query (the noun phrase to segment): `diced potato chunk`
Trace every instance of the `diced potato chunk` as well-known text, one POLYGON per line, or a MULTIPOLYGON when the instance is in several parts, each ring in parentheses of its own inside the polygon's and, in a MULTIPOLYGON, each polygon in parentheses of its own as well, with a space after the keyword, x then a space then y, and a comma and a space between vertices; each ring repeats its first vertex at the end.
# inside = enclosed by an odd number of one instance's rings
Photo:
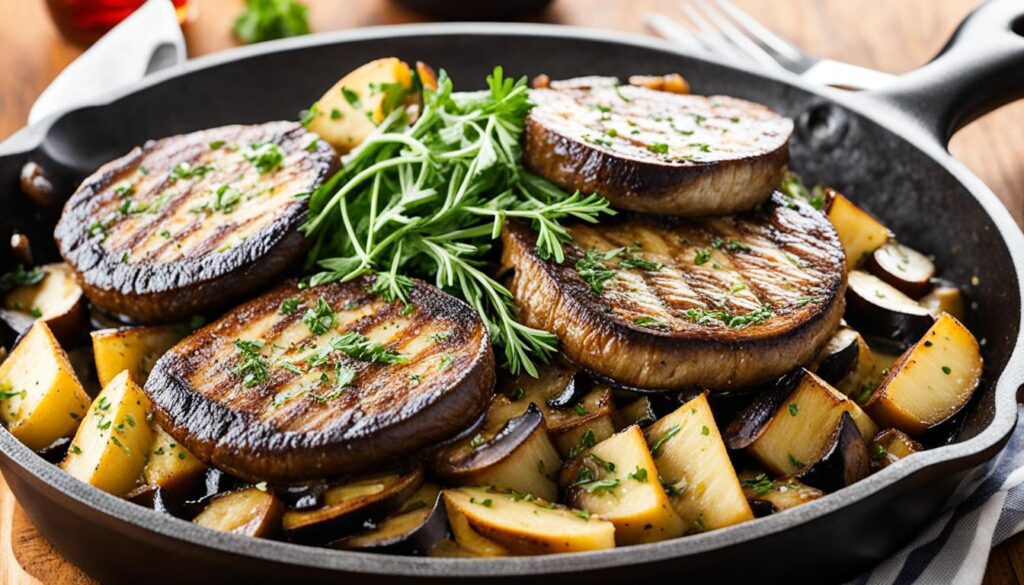
POLYGON ((572 483, 567 490, 567 499, 570 505, 581 508, 614 524, 617 544, 625 545, 664 540, 680 536, 686 531, 686 527, 674 508, 658 479, 658 472, 643 434, 638 427, 632 426, 599 443, 582 455, 576 465, 568 470, 572 483))
POLYGON ((55 336, 66 343, 80 335, 84 324, 83 293, 70 268, 63 262, 42 266, 38 269, 43 273, 43 279, 34 285, 22 286, 8 292, 4 298, 4 309, 24 314, 27 323, 31 319, 38 319, 46 322, 55 336))
POLYGON ((153 441, 154 433, 148 421, 151 405, 148 398, 129 376, 128 371, 124 371, 113 379, 101 392, 90 408, 77 432, 62 466, 70 475, 115 495, 124 495, 138 483, 146 463, 149 448, 153 441))
POLYGON ((881 423, 914 435, 942 422, 961 409, 979 385, 983 364, 978 342, 967 328, 949 314, 943 313, 921 339, 898 359, 865 406, 868 412, 881 423))
POLYGON ((345 153, 360 145, 386 117, 390 87, 410 88, 412 84, 412 72, 407 63, 393 57, 372 61, 348 73, 325 93, 314 105, 313 118, 308 128, 341 152, 345 153))
POLYGON ((842 195, 831 190, 827 195, 830 202, 828 210, 828 217, 835 228, 846 253, 848 268, 852 270, 862 264, 870 254, 887 242, 891 234, 888 228, 858 206, 842 195))
POLYGON ((279 531, 282 516, 284 512, 284 505, 274 494, 263 489, 253 487, 217 496, 193 521, 195 524, 216 530, 253 537, 270 537, 279 531))
POLYGON ((98 330, 91 333, 93 349, 100 385, 105 386, 115 376, 124 370, 128 370, 133 380, 140 385, 144 385, 156 361, 187 334, 187 330, 180 325, 166 325, 168 326, 130 327, 98 330))
MULTIPOLYGON (((510 556, 510 551, 500 544, 481 535, 473 529, 465 515, 455 506, 449 506, 447 510, 450 527, 456 543, 468 556, 481 557, 493 557, 510 556)), ((493 497, 488 496, 489 501, 493 502, 493 497)), ((475 499, 471 497, 471 503, 476 503, 475 499)))
MULTIPOLYGON (((556 506, 551 507, 545 501, 526 498, 480 488, 457 488, 443 491, 450 520, 453 511, 464 516, 469 526, 481 536, 495 542, 513 554, 529 555, 605 549, 615 547, 615 528, 613 524, 580 512, 556 506)), ((465 549, 465 542, 459 542, 465 549)))
POLYGON ((89 398, 77 378, 65 352, 60 346, 45 322, 37 321, 16 346, 0 367, 0 420, 4 421, 13 435, 29 447, 36 450, 42 449, 75 432, 89 405, 89 398))
POLYGON ((779 476, 786 477, 796 476, 808 469, 822 457, 829 446, 834 431, 838 426, 843 412, 849 412, 866 442, 877 434, 877 426, 856 403, 813 374, 805 371, 797 387, 785 400, 748 450, 760 463, 779 476))
POLYGON ((745 497, 705 395, 701 394, 650 426, 645 434, 652 451, 657 447, 654 460, 662 480, 669 486, 670 498, 676 511, 683 520, 689 531, 700 532, 736 524, 752 519, 753 514, 745 497))
POLYGON ((154 425, 154 440, 150 448, 147 462, 143 471, 145 484, 157 486, 169 491, 184 490, 202 479, 207 469, 206 465, 198 459, 174 438, 158 426, 154 425))
POLYGON ((963 320, 966 315, 966 303, 962 293, 956 286, 938 286, 919 300, 920 304, 931 311, 936 316, 944 312, 948 313, 952 316, 959 320, 963 320))
POLYGON ((877 468, 884 468, 910 455, 923 449, 922 445, 897 429, 888 429, 878 434, 873 440, 869 449, 872 467, 877 468))

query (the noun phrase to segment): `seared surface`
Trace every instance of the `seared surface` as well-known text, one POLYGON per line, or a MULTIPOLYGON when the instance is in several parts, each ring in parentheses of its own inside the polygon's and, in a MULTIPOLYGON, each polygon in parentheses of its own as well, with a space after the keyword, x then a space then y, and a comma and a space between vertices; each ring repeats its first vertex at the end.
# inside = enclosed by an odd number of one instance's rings
POLYGON ((297 230, 307 207, 304 199, 295 196, 312 192, 330 172, 335 156, 331 148, 294 122, 274 122, 252 126, 227 126, 153 141, 108 164, 86 179, 67 203, 55 233, 61 253, 77 273, 86 294, 98 308, 142 322, 170 321, 216 308, 266 285, 304 253, 304 242, 297 230))
POLYGON ((621 209, 685 216, 732 213, 747 210, 768 198, 781 179, 788 157, 788 141, 794 125, 763 105, 725 96, 682 95, 631 86, 531 91, 531 98, 537 105, 528 116, 523 157, 527 167, 569 191, 598 192, 621 209))
POLYGON ((415 453, 466 428, 479 417, 488 403, 494 380, 494 361, 486 331, 476 313, 462 302, 429 285, 418 283, 409 296, 415 309, 404 315, 401 302, 388 303, 366 291, 366 279, 344 284, 332 284, 301 290, 291 281, 239 307, 179 343, 157 363, 144 389, 152 399, 159 424, 200 458, 241 477, 256 480, 289 481, 345 475, 378 468, 389 459, 415 453), (353 331, 401 355, 399 363, 374 362, 339 350, 330 351, 330 341, 353 331), (268 373, 264 380, 248 381, 238 369, 246 361, 235 340, 262 342, 258 352, 268 373), (315 336, 303 319, 308 310, 317 306, 320 297, 334 310, 334 323, 326 332, 315 336), (282 314, 282 302, 297 298, 299 303, 290 314, 282 314), (339 368, 350 369, 351 382, 338 386, 339 368), (309 357, 320 352, 326 355, 321 365, 309 357))
POLYGON ((845 257, 837 235, 824 215, 778 193, 759 211, 733 216, 689 220, 625 215, 598 225, 578 224, 568 227, 573 239, 562 265, 542 260, 535 252, 536 233, 522 222, 508 222, 503 235, 503 265, 516 268, 511 287, 522 318, 528 325, 557 333, 562 351, 584 367, 624 385, 646 388, 671 389, 698 386, 716 389, 733 389, 773 378, 811 359, 836 329, 844 307, 845 257), (601 263, 615 274, 602 282, 600 294, 577 271, 587 251, 593 255, 622 247, 616 256, 601 263), (656 270, 621 266, 637 259, 662 265, 656 270))

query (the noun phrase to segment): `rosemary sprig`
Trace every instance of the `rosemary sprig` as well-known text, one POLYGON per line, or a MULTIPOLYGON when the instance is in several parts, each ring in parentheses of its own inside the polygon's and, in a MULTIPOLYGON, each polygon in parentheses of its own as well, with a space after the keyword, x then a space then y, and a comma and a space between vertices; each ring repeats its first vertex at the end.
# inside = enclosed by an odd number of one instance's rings
POLYGON ((442 70, 436 90, 422 89, 422 110, 414 122, 403 108, 393 110, 336 175, 310 196, 310 216, 302 230, 312 242, 307 267, 314 270, 310 285, 351 280, 365 274, 377 274, 373 290, 387 299, 406 302, 412 276, 432 279, 437 286, 465 300, 480 314, 493 341, 504 347, 505 361, 512 372, 536 373, 535 361, 544 361, 556 348, 556 336, 518 323, 514 315, 512 294, 489 274, 486 264, 507 217, 529 221, 538 234, 537 249, 542 258, 564 261, 563 243, 570 237, 559 221, 569 218, 593 223, 601 213, 612 213, 606 200, 596 195, 566 194, 552 184, 523 170, 520 137, 530 107, 525 79, 506 79, 500 66, 487 78, 488 92, 454 94, 452 82, 442 70))

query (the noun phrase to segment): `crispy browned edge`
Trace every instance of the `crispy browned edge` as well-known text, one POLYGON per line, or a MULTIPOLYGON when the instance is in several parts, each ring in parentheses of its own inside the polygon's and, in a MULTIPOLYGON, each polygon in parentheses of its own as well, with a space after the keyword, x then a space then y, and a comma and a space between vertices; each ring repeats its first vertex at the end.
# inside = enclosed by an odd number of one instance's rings
POLYGON ((781 183, 789 157, 789 138, 777 149, 755 156, 690 165, 669 164, 651 158, 647 160, 621 157, 596 146, 549 129, 529 115, 524 136, 524 164, 528 169, 567 190, 601 194, 617 208, 642 212, 689 216, 728 214, 750 209, 768 199, 776 186, 781 183), (746 179, 723 181, 722 177, 729 173, 745 173, 746 179), (723 192, 722 185, 733 185, 731 191, 723 192), (710 196, 696 197, 700 194, 714 194, 710 196))
MULTIPOLYGON (((682 333, 661 331, 612 320, 602 309, 599 300, 577 276, 565 276, 566 271, 574 272, 568 261, 563 266, 541 259, 535 250, 536 234, 525 222, 509 220, 503 231, 503 266, 516 268, 511 285, 520 319, 529 326, 552 332, 558 336, 560 350, 571 359, 586 368, 624 385, 653 390, 674 390, 700 387, 715 390, 732 390, 773 379, 812 359, 835 331, 843 315, 846 272, 832 283, 825 304, 827 309, 801 321, 780 334, 751 334, 736 330, 728 340, 705 333, 682 333), (796 356, 780 366, 761 368, 761 375, 749 378, 734 376, 732 364, 776 361, 765 357, 774 354, 796 356), (603 356, 630 353, 647 359, 630 361, 634 368, 611 368, 603 356), (712 362, 721 364, 712 375, 695 376, 685 363, 712 362), (643 374, 643 363, 658 363, 663 366, 657 376, 643 374), (683 364, 683 368, 671 369, 675 363, 683 364)), ((818 213, 805 204, 796 203, 803 214, 818 213)))
MULTIPOLYGON (((242 412, 237 412, 192 390, 180 374, 187 361, 180 353, 200 351, 217 321, 184 339, 157 362, 144 388, 153 403, 155 418, 162 428, 204 461, 239 477, 252 480, 297 481, 316 478, 345 476, 379 468, 392 460, 414 455, 423 449, 455 435, 478 420, 492 395, 495 376, 495 363, 487 332, 481 331, 471 368, 466 369, 456 383, 434 396, 417 411, 399 420, 380 420, 368 434, 346 438, 343 428, 330 432, 281 432, 242 412), (207 424, 201 437, 186 422, 218 420, 215 433, 207 424)), ((474 310, 463 302, 426 283, 417 281, 409 296, 417 311, 431 311, 468 327, 485 328, 474 310)), ((285 284, 225 314, 220 321, 268 311, 277 311, 281 301, 295 292, 291 282, 285 284)), ((321 285, 356 288, 368 286, 365 278, 346 283, 321 285)))
MULTIPOLYGON (((227 306, 241 296, 261 289, 269 284, 301 258, 306 248, 305 238, 298 231, 307 211, 307 201, 296 199, 285 216, 262 230, 258 237, 250 238, 215 258, 189 258, 157 266, 147 263, 123 263, 109 254, 89 236, 89 199, 106 189, 126 169, 133 167, 162 141, 151 141, 102 167, 83 182, 66 203, 54 234, 60 253, 72 268, 78 281, 92 304, 108 313, 124 317, 141 324, 170 322, 227 306), (138 291, 139 283, 144 283, 148 290, 138 291)), ((337 158, 331 146, 320 140, 311 154, 317 173, 313 188, 323 182, 337 167, 337 158)), ((295 133, 294 142, 311 135, 296 123, 287 126, 286 134, 295 133)), ((179 136, 171 136, 161 140, 173 140, 179 136)))

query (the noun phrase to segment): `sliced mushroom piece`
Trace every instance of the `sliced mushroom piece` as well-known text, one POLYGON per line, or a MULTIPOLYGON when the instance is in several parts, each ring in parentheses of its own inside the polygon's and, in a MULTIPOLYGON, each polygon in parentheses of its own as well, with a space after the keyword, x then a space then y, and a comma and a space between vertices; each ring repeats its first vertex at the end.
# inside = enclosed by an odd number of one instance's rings
POLYGON ((806 485, 796 479, 774 480, 765 473, 757 471, 744 471, 739 474, 741 485, 755 515, 759 517, 783 511, 809 502, 822 497, 826 494, 818 489, 806 485))
POLYGON ((821 378, 831 385, 835 385, 849 376, 857 369, 862 349, 867 347, 859 333, 848 327, 840 327, 814 360, 812 370, 821 378))
POLYGON ((979 385, 983 369, 983 362, 978 342, 967 328, 951 315, 943 313, 922 337, 896 361, 866 404, 865 409, 881 424, 901 430, 911 435, 916 435, 948 419, 965 405, 979 385))
POLYGON ((966 316, 966 302, 962 293, 958 287, 949 281, 935 279, 934 288, 926 295, 920 299, 919 303, 930 311, 933 315, 937 316, 943 312, 948 313, 957 319, 963 321, 966 316))
POLYGON ((615 418, 616 422, 616 426, 615 430, 619 431, 631 425, 636 425, 642 428, 654 423, 657 419, 657 415, 652 398, 647 396, 643 396, 617 409, 615 418))
POLYGON ((423 481, 422 467, 416 465, 404 470, 383 473, 347 482, 330 488, 323 495, 323 505, 319 508, 308 510, 288 510, 283 516, 282 527, 286 538, 293 541, 307 543, 326 543, 336 540, 358 529, 364 522, 383 518, 396 510, 419 488, 423 481))
POLYGON ((838 427, 833 434, 831 446, 823 456, 806 471, 797 476, 803 483, 827 492, 837 491, 862 479, 870 473, 870 461, 867 445, 858 427, 849 412, 843 412, 838 427))
POLYGON ((272 493, 263 488, 253 487, 220 495, 213 499, 203 511, 192 520, 195 524, 223 532, 259 538, 268 538, 274 536, 280 530, 284 507, 280 500, 272 493))
POLYGON ((932 279, 935 274, 935 265, 927 256, 894 240, 890 240, 871 254, 867 262, 869 270, 880 279, 886 282, 910 297, 917 299, 927 294, 933 287, 932 279))
POLYGON ((497 432, 489 433, 485 428, 497 426, 494 420, 486 422, 484 431, 440 451, 435 469, 440 477, 457 485, 489 485, 501 490, 532 494, 545 500, 554 500, 557 496, 557 486, 548 476, 561 465, 561 459, 548 437, 543 415, 537 406, 531 402, 524 414, 505 421, 497 432))
POLYGON ((394 554, 425 554, 447 537, 448 531, 445 511, 438 484, 423 484, 402 506, 399 510, 370 529, 331 543, 332 548, 394 554))
POLYGON ((3 305, 5 311, 4 320, 19 333, 24 333, 37 319, 45 322, 58 340, 62 343, 69 344, 77 340, 83 335, 87 322, 83 292, 69 267, 63 263, 55 263, 38 267, 43 276, 37 283, 16 288, 5 295, 3 305))
POLYGON ((614 433, 613 417, 615 412, 610 386, 602 384, 592 384, 584 378, 577 367, 559 357, 540 369, 536 378, 526 374, 500 382, 499 392, 491 407, 496 420, 505 420, 524 412, 528 404, 534 404, 541 410, 550 437, 562 458, 568 458, 614 433), (565 407, 558 407, 567 402, 561 399, 568 394, 579 397, 576 401, 567 403, 565 407), (559 406, 553 407, 552 402, 559 406))
POLYGON ((863 265, 874 251, 885 244, 891 236, 890 230, 871 215, 848 199, 832 189, 826 189, 825 193, 827 216, 834 226, 845 251, 848 267, 850 271, 863 265))
POLYGON ((529 555, 607 549, 615 547, 616 528, 613 524, 578 510, 572 510, 537 499, 479 488, 462 487, 443 491, 445 503, 457 542, 465 547, 466 543, 460 540, 456 520, 461 516, 473 531, 513 554, 529 555))
POLYGON ((829 453, 834 445, 836 431, 840 425, 843 413, 849 412, 864 440, 872 438, 877 431, 877 426, 860 408, 856 403, 807 370, 800 370, 782 384, 759 396, 727 428, 725 434, 728 446, 735 449, 743 448, 770 471, 782 477, 795 477, 808 470, 829 453), (787 393, 787 386, 794 389, 787 393))
POLYGON ((637 426, 631 426, 590 448, 563 470, 561 479, 566 488, 566 500, 569 505, 582 509, 615 525, 616 544, 625 545, 665 540, 683 535, 688 528, 675 510, 658 478, 658 472, 643 433, 637 426))
POLYGON ((702 393, 650 426, 645 433, 661 481, 668 486, 667 491, 674 507, 690 532, 701 532, 737 524, 754 518, 716 424, 706 395, 702 393))
POLYGON ((862 334, 884 337, 903 343, 913 343, 930 327, 934 320, 929 310, 901 292, 872 274, 856 270, 850 272, 848 278, 846 320, 862 334))
POLYGON ((898 429, 886 429, 878 434, 872 441, 869 450, 871 461, 872 469, 882 469, 912 454, 924 450, 922 445, 898 429))

